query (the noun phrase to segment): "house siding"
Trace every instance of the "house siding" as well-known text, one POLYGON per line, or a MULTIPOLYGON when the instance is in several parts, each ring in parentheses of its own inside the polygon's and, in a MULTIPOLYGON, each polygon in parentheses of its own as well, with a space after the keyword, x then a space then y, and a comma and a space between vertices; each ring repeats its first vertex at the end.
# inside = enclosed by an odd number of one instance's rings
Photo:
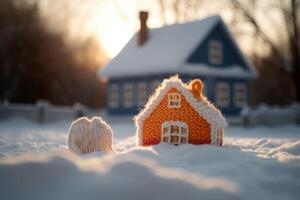
MULTIPOLYGON (((166 75, 161 75, 148 77, 144 77, 138 78, 139 77, 129 78, 115 79, 109 80, 109 85, 114 84, 118 85, 119 89, 119 93, 118 95, 119 99, 118 106, 113 108, 108 105, 108 110, 109 114, 120 115, 136 115, 143 106, 138 106, 138 93, 137 86, 138 82, 145 82, 147 86, 147 98, 154 92, 153 83, 156 80, 161 82, 164 78, 167 78, 171 76, 170 74, 164 74, 166 75), (124 90, 123 86, 128 83, 133 84, 133 106, 129 108, 124 107, 124 90)), ((200 78, 204 83, 204 92, 208 99, 215 104, 216 100, 216 95, 215 91, 216 89, 216 85, 220 82, 225 82, 229 84, 230 90, 229 89, 230 95, 230 102, 228 106, 220 108, 217 104, 216 106, 221 110, 224 115, 229 116, 236 116, 240 114, 242 107, 236 107, 234 100, 235 96, 234 91, 234 85, 238 83, 246 84, 247 92, 247 96, 248 104, 250 98, 249 85, 248 80, 242 79, 227 78, 209 77, 199 76, 183 75, 179 75, 183 82, 188 82, 193 79, 200 78)), ((107 96, 107 102, 111 101, 109 92, 107 96)))
MULTIPOLYGON (((248 70, 248 66, 247 65, 241 56, 240 57, 239 51, 234 44, 228 33, 228 31, 222 22, 218 22, 216 26, 212 31, 196 48, 194 52, 193 51, 187 60, 187 63, 198 64, 206 64, 214 67, 221 68, 229 67, 234 65, 238 65, 247 70, 248 70), (223 52, 223 59, 222 63, 218 64, 210 63, 209 60, 209 42, 214 40, 215 41, 221 41, 223 48, 222 46, 223 52)), ((198 67, 200 66, 196 66, 194 67, 198 67)))
MULTIPOLYGON (((228 31, 223 22, 216 23, 216 25, 203 41, 198 45, 185 62, 195 64, 203 64, 222 69, 233 66, 239 66, 249 71, 249 67, 241 55, 238 48, 234 43, 235 43, 230 36, 228 31), (221 64, 211 64, 209 61, 208 48, 210 40, 220 41, 222 42, 223 56, 222 54, 223 60, 221 64)), ((147 96, 150 96, 154 92, 153 83, 156 80, 160 82, 165 78, 168 78, 175 74, 166 73, 164 74, 159 74, 144 76, 137 76, 125 77, 110 79, 108 84, 118 84, 119 88, 119 106, 114 108, 108 106, 108 111, 110 114, 127 115, 132 115, 137 114, 142 107, 138 105, 138 93, 137 86, 138 82, 145 82, 147 86, 147 96), (124 107, 123 103, 124 101, 124 90, 123 86, 127 83, 133 84, 133 106, 129 108, 124 107)), ((188 82, 193 79, 200 78, 204 83, 204 95, 212 102, 216 104, 216 85, 220 82, 224 82, 228 83, 230 89, 229 94, 230 101, 228 106, 222 107, 216 106, 227 116, 238 116, 240 113, 242 108, 236 106, 234 101, 235 97, 234 85, 238 83, 246 84, 247 92, 247 98, 248 104, 250 99, 249 82, 249 78, 237 78, 233 77, 223 78, 216 76, 206 76, 187 74, 180 74, 180 78, 185 82, 188 82)), ((110 101, 109 90, 107 100, 110 101)), ((201 65, 195 65, 195 67, 201 67, 201 65)))

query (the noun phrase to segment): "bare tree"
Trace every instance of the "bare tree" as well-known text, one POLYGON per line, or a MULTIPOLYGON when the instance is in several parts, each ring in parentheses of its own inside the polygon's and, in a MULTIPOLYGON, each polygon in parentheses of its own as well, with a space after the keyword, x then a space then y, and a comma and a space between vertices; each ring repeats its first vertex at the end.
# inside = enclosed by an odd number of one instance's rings
POLYGON ((51 30, 47 25, 44 18, 41 17, 38 4, 25 1, 15 0, 0 0, 0 94, 0 99, 7 99, 13 102, 25 102, 32 103, 39 99, 46 99, 55 104, 71 104, 75 102, 80 102, 92 106, 99 106, 104 105, 104 83, 100 81, 97 76, 97 72, 102 60, 102 49, 100 45, 91 38, 71 44, 66 43, 64 37, 66 33, 61 33, 51 30))
POLYGON ((175 23, 176 22, 180 22, 189 21, 199 17, 199 13, 200 7, 202 3, 202 0, 158 0, 158 4, 160 9, 161 18, 164 24, 167 24, 167 13, 171 13, 171 14, 174 18, 175 23))
MULTIPOLYGON (((240 1, 242 0, 233 0, 233 6, 241 13, 244 18, 254 29, 258 36, 263 42, 269 46, 271 50, 276 56, 276 57, 283 67, 284 70, 290 73, 293 77, 296 90, 296 100, 300 103, 300 74, 299 51, 299 18, 298 13, 300 9, 300 3, 295 0, 282 0, 272 1, 269 6, 278 9, 284 22, 283 27, 280 28, 282 34, 284 31, 287 38, 285 44, 288 48, 288 52, 285 52, 282 47, 272 40, 262 27, 259 22, 259 18, 256 17, 256 12, 251 5, 256 4, 256 0, 240 1)), ((280 40, 280 35, 278 35, 278 40, 280 40)), ((264 11, 268 13, 268 10, 264 11)))

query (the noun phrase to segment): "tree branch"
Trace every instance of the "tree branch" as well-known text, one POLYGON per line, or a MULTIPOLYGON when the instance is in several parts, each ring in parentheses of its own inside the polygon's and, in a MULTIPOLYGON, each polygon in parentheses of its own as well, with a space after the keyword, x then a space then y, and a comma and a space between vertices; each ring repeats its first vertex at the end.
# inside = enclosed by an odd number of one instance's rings
POLYGON ((288 61, 281 52, 267 35, 264 33, 259 25, 256 20, 253 12, 252 12, 243 5, 241 3, 239 0, 233 0, 233 6, 239 10, 245 18, 254 28, 260 38, 266 43, 267 43, 278 58, 280 62, 284 67, 285 69, 289 71, 291 69, 290 65, 288 61))

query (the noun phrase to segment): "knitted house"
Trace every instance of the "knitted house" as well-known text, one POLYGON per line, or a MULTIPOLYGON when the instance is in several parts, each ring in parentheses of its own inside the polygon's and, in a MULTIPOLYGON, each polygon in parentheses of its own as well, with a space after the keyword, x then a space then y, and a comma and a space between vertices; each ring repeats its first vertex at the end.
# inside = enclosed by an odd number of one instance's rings
POLYGON ((157 88, 152 97, 150 97, 144 108, 139 113, 135 118, 135 122, 137 129, 138 142, 140 146, 146 146, 159 144, 161 142, 170 143, 175 145, 188 143, 193 144, 210 144, 220 146, 222 146, 223 130, 227 125, 227 122, 219 110, 210 103, 206 97, 202 95, 203 86, 202 81, 198 79, 194 80, 188 84, 184 84, 177 76, 164 80, 162 84, 157 88))

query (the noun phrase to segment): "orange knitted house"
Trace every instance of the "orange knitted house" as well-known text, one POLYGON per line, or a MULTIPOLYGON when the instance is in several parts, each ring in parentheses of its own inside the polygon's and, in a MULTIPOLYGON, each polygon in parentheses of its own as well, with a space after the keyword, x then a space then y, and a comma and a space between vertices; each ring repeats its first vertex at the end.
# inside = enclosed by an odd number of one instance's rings
POLYGON ((164 142, 177 145, 182 143, 199 144, 210 144, 222 146, 223 130, 227 125, 227 123, 221 112, 210 103, 205 96, 202 95, 203 85, 200 79, 193 80, 189 85, 185 84, 176 76, 164 80, 156 90, 153 96, 148 101, 143 110, 136 116, 135 121, 137 128, 137 135, 139 139, 139 145, 144 146, 155 145, 164 142))

